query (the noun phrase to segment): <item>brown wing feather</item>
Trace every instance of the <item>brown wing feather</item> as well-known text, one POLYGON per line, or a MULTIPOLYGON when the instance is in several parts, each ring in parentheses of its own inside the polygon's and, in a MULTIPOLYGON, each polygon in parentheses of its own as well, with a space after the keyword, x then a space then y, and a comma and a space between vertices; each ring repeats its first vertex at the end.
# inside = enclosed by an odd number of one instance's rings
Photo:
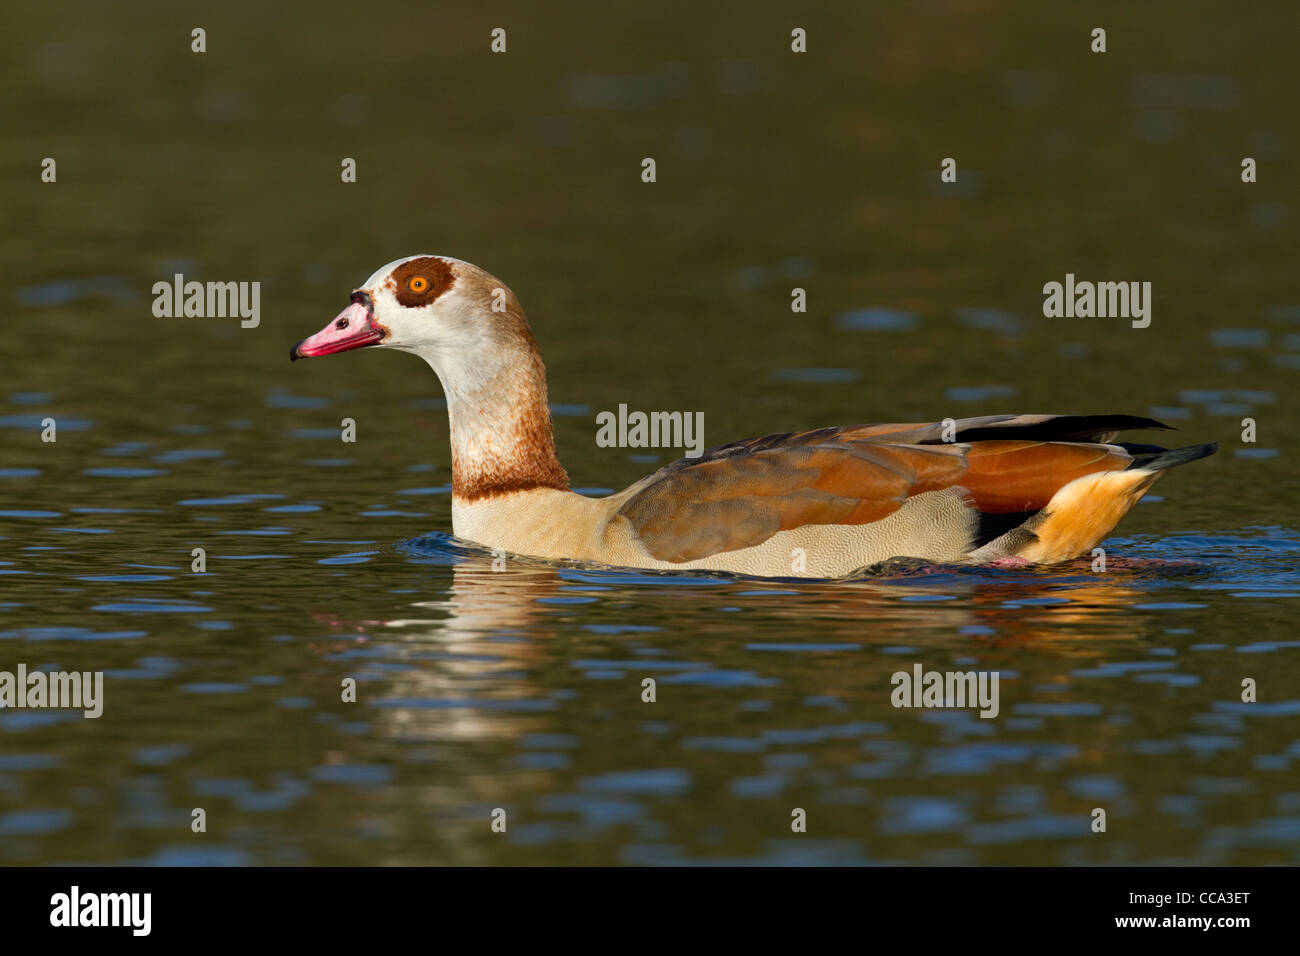
POLYGON ((734 455, 661 473, 625 502, 618 513, 629 519, 650 552, 659 560, 686 561, 759 544, 777 532, 809 524, 864 524, 885 518, 918 490, 933 490, 954 484, 965 471, 961 446, 895 446, 822 439, 816 444, 802 444, 793 435, 789 443, 762 448, 747 455, 734 455))
POLYGON ((1040 510, 1049 502, 1057 490, 1076 478, 1097 471, 1122 470, 1132 463, 1132 456, 1117 446, 1080 443, 1006 441, 978 441, 970 444, 966 459, 967 471, 960 483, 970 491, 979 510, 986 513, 999 514, 1040 510))
POLYGON ((809 524, 863 525, 889 516, 911 496, 958 485, 970 490, 973 506, 986 513, 1002 514, 1040 510, 1063 484, 1090 472, 1127 468, 1133 459, 1121 447, 1074 441, 1014 440, 1017 433, 1029 436, 1094 434, 1108 438, 1117 428, 1144 427, 1149 420, 1117 416, 994 416, 956 421, 957 443, 941 443, 941 424, 862 425, 769 436, 711 448, 701 458, 678 460, 633 487, 618 513, 628 519, 651 554, 659 560, 682 562, 758 545, 776 533, 809 524), (997 439, 960 441, 961 434, 997 435, 997 439))

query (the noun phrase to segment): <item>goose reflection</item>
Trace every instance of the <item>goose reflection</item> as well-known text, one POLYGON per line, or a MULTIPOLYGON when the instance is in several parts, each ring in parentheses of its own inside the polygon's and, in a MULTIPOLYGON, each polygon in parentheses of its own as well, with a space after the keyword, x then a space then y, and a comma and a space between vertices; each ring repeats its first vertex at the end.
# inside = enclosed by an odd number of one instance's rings
POLYGON ((1063 681, 1088 658, 1107 659, 1120 641, 1135 639, 1133 605, 1151 597, 1143 582, 1147 567, 1116 562, 1102 575, 1085 563, 1036 571, 930 567, 895 576, 819 582, 655 574, 602 568, 557 566, 441 544, 413 549, 411 560, 431 566, 426 590, 401 617, 335 623, 369 642, 363 697, 371 730, 413 757, 420 799, 397 814, 407 823, 419 818, 422 837, 395 851, 394 861, 488 862, 521 852, 515 839, 550 848, 594 846, 610 820, 630 820, 637 838, 654 843, 664 820, 697 802, 722 813, 728 794, 701 791, 717 765, 719 740, 740 777, 760 771, 767 735, 813 734, 802 747, 812 761, 831 767, 855 767, 864 761, 859 745, 843 735, 868 733, 873 755, 886 745, 894 763, 872 766, 871 774, 906 775, 911 762, 950 730, 891 707, 892 672, 917 662, 931 668, 990 669, 1029 675, 1023 690, 1005 686, 1008 715, 1034 682, 1063 681), (489 819, 496 807, 507 810, 511 838, 494 844, 489 819), (655 706, 641 698, 647 676, 658 682, 655 706))

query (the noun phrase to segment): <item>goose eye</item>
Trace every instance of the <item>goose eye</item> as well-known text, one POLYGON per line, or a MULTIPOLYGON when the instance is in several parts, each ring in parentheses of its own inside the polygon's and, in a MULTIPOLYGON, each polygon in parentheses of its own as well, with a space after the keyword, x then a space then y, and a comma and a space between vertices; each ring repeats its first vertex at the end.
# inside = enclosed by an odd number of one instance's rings
POLYGON ((408 283, 408 289, 413 293, 420 294, 426 291, 429 287, 429 283, 427 279, 421 276, 417 276, 410 279, 408 283))

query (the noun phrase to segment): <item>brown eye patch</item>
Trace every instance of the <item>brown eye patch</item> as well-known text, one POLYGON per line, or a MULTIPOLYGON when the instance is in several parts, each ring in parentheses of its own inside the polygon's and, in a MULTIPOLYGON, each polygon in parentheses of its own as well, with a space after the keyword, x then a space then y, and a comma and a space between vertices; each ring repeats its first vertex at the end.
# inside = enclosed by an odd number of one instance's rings
POLYGON ((398 302, 405 307, 416 307, 426 305, 434 301, 452 286, 455 278, 450 263, 438 257, 421 257, 402 264, 395 269, 391 279, 398 302))

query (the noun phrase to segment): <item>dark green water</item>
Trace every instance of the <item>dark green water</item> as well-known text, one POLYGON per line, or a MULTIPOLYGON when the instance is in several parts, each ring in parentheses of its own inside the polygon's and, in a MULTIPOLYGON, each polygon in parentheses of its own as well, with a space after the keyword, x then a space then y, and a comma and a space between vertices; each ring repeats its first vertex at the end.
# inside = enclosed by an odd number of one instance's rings
POLYGON ((236 2, 200 16, 159 3, 20 5, 4 15, 23 42, 0 65, 3 81, 0 408, 0 666, 105 672, 104 714, 0 710, 0 861, 7 863, 637 863, 717 861, 959 863, 1294 863, 1300 860, 1300 665, 1296 434, 1300 341, 1293 4, 1101 4, 1088 13, 1042 4, 928 3, 800 14, 777 2, 703 10, 433 12, 425 4, 315 5, 294 11, 236 2), (508 281, 528 311, 548 365, 560 454, 578 489, 619 489, 658 465, 633 450, 596 447, 596 411, 629 407, 704 411, 708 444, 829 423, 930 420, 1010 411, 1149 414, 1181 429, 1176 443, 1220 441, 1221 453, 1168 475, 1108 540, 1109 569, 977 570, 854 582, 787 582, 619 574, 513 561, 494 573, 490 556, 450 539, 448 430, 435 377, 412 356, 371 351, 289 365, 288 345, 323 326, 376 266, 419 251, 473 260, 508 281), (1001 714, 892 708, 890 674, 920 664, 930 670, 998 670, 1001 714), (261 281, 261 322, 153 317, 151 283, 179 271, 194 279, 261 281), (1152 322, 1043 318, 1041 286, 1065 277, 1152 282, 1152 322), (789 52, 791 27, 808 29, 808 54, 789 52), (1107 26, 1109 52, 1091 54, 1088 33, 1107 26), (508 29, 508 53, 487 52, 494 26, 508 29), (939 161, 952 156, 959 182, 939 184, 939 161), (1241 183, 1242 157, 1258 160, 1258 183, 1241 183), (193 27, 208 30, 206 54, 189 52, 193 27), (339 182, 342 158, 357 159, 357 183, 339 182), (790 312, 791 288, 807 290, 808 312, 790 312), (656 158, 658 182, 640 182, 643 157, 656 158), (57 182, 40 182, 42 158, 57 159, 57 182), (207 573, 190 572, 193 548, 207 549, 207 573), (357 442, 339 441, 341 419, 356 420, 357 442), (791 833, 792 809, 807 811, 807 833, 791 833), (643 678, 657 679, 657 702, 641 702, 643 678), (507 810, 507 832, 491 832, 492 809, 507 810), (1243 679, 1258 682, 1258 702, 1241 702, 1243 679), (358 681, 358 702, 340 700, 345 678, 358 681))

